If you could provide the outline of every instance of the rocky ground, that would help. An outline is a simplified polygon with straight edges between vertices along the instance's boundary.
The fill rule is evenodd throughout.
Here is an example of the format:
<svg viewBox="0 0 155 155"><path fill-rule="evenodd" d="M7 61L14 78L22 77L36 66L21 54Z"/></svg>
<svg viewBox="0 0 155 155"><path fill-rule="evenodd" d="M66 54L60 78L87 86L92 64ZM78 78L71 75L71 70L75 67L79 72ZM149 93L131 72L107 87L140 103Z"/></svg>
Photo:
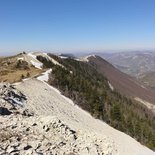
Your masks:
<svg viewBox="0 0 155 155"><path fill-rule="evenodd" d="M90 135L83 133L79 133L71 129L59 119L55 117L48 116L44 117L30 117L32 118L24 117L19 115L13 116L9 116L3 117L0 121L1 125L0 130L1 130L0 137L0 154L10 154L14 155L21 154L19 155L37 154L41 155L45 154L58 155L73 155L77 154L84 155L90 154L94 155L103 154L112 154L111 149L113 144L106 146L104 139L100 139L95 136ZM106 153L105 148L107 148Z"/></svg>
<svg viewBox="0 0 155 155"><path fill-rule="evenodd" d="M14 93L15 92L11 98L15 97L18 102L23 94L26 99L23 103L23 106L19 106L18 104L13 105L8 101L1 98L0 103L0 107L5 108L11 113L9 114L1 113L0 118L0 154L5 155L30 155L34 154L39 155L74 155L154 155L155 153L142 145L127 135L114 129L103 122L95 119L88 113L83 110L77 106L69 99L64 96L56 89L50 86L46 83L42 81L35 79L29 79L13 86ZM17 100L15 93L19 95ZM7 92L12 91L9 87ZM2 93L1 96L5 96Z"/></svg>
<svg viewBox="0 0 155 155"><path fill-rule="evenodd" d="M50 111L50 107L46 110L43 108L39 110L40 107L33 111L31 109L27 109L29 101L28 99L28 104L25 95L19 91L13 86L8 84L1 83L1 87L0 112L0 154L7 155L26 155L33 154L42 155L46 154L53 155L84 155L91 154L89 155L102 154L111 154L115 151L112 149L114 147L112 142L107 143L107 139L100 138L95 135L95 133L82 131L82 130L77 131L68 126L67 124L62 121L55 115L45 115L46 111ZM43 110L45 111L44 115L39 115L39 111ZM43 104L42 107L46 106L46 104ZM37 83L41 83L37 79ZM10 97L13 100L9 100ZM20 100L20 104L16 104L19 102Z"/></svg>

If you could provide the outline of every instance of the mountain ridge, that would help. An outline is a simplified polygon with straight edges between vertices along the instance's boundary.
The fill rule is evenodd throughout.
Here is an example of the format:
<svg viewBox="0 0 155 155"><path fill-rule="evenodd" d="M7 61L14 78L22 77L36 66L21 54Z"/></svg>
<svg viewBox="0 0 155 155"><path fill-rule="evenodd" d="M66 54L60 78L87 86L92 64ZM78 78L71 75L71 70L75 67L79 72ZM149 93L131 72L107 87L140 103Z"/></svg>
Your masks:
<svg viewBox="0 0 155 155"><path fill-rule="evenodd" d="M139 82L134 78L122 72L117 69L111 64L102 58L100 57L96 57L97 59L93 58L95 57L90 57L89 59L89 63L93 65L91 66L95 65L94 66L101 74L105 75L112 84L117 90L118 91L124 95L131 97L139 97L147 101L152 103L153 104L155 103L154 94L155 96L155 91L143 86L142 83Z"/></svg>
<svg viewBox="0 0 155 155"><path fill-rule="evenodd" d="M18 83L15 83L15 87L24 94L27 98L27 103L25 104L25 108L28 108L33 111L35 115L32 118L33 119L32 124L36 123L36 117L44 115L49 115L49 119L46 117L41 119L46 126L47 124L47 129L53 131L52 127L50 125L50 120L46 125L46 120L52 119L50 115L58 116L61 121L66 122L66 125L71 125L70 129L77 132L76 134L78 135L79 130L83 130L85 136L91 137L94 133L98 134L96 136L92 136L96 139L89 138L83 142L79 135L78 139L73 139L73 143L77 144L77 146L71 147L70 153L78 154L78 150L74 152L71 148L77 149L79 148L82 152L79 154L85 154L83 155L94 153L91 149L94 149L95 153L100 150L100 153L109 154L116 154L120 155L129 154L145 154L152 155L155 153L148 149L135 141L135 140L123 133L114 129L103 122L92 117L90 114L79 108L85 103L86 107L82 109L88 108L88 103L90 100L86 99L84 103L82 92L86 87L88 92L92 85L93 87L92 100L96 94L96 98L99 102L101 98L98 98L99 93L97 89L94 88L99 86L100 90L104 91L110 94L117 99L122 96L116 96L115 92L113 92L109 86L108 81L86 62L79 61L72 59L64 59L57 56L48 54L45 58L49 59L41 59L37 60L42 64L43 71L42 75L38 74L37 77L30 77ZM69 78L73 78L72 82L76 82L74 78L78 79L79 77L84 87L82 88L79 83L72 86L76 86L75 88L70 85L69 89L73 89L72 93L68 94L67 87L70 82ZM74 92L81 88L81 94L80 105L75 101L78 97L78 92ZM60 146L62 149L56 149L57 153L62 154L64 148L71 144L67 143L67 145ZM118 115L112 110L112 115L118 117L115 123L116 125L119 124L120 115ZM98 110L100 111L98 104L92 106L96 106L92 111L96 116ZM4 117L8 124L11 117L15 120L18 116L10 116ZM102 136L103 133L104 135L101 143L98 142ZM116 141L119 135L124 136L117 141ZM41 147L46 148L43 145L43 141L40 141ZM87 84L89 87L84 86L89 80L91 82ZM28 150L32 153L35 146L32 146L33 149ZM33 63L34 67L38 67L38 64ZM65 97L71 95L70 97L73 101L67 98ZM92 134L87 134L87 130L92 132ZM38 55L33 53L36 60ZM82 145L79 145L78 140L82 142ZM111 103L108 105L115 103L111 99ZM25 118L19 118L19 120L25 120ZM28 122L24 122L29 128ZM106 89L107 90L102 90L102 86ZM31 145L32 145L30 141L26 141ZM38 54L43 57L46 55ZM68 80L69 83L67 84L65 80ZM26 129L22 127L22 131ZM126 143L122 143L125 139ZM47 135L50 134L47 130ZM111 140L108 142L109 137ZM89 145L85 144L88 142ZM63 75L61 78L61 73ZM106 99L105 101L101 103L105 103ZM54 149L52 150L54 154ZM106 101L110 101L109 99ZM119 107L115 107L116 109ZM97 111L93 111L96 109ZM37 125L37 127L41 127ZM43 135L45 134L43 131Z"/></svg>

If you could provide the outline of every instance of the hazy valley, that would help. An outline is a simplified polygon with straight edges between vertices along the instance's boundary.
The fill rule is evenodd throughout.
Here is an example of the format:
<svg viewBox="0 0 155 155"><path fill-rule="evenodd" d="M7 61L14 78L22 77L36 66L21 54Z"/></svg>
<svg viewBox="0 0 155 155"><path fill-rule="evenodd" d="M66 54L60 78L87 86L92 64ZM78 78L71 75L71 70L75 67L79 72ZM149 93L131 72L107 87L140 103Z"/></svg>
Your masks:
<svg viewBox="0 0 155 155"><path fill-rule="evenodd" d="M117 68L121 71L131 76L135 77L140 81L146 86L148 86L154 89L155 87L155 80L154 82L155 74L155 55L154 51L134 51L132 52L122 52L118 53L102 54L97 53L100 55L115 66Z"/></svg>

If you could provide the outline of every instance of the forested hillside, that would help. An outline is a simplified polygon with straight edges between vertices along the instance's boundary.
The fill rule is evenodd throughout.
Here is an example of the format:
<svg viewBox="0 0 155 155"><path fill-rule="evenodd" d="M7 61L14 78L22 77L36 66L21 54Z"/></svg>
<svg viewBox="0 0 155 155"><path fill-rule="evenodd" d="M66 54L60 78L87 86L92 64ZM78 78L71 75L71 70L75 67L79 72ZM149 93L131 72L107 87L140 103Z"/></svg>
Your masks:
<svg viewBox="0 0 155 155"><path fill-rule="evenodd" d="M62 59L53 55L49 55L65 67L57 65L53 65L50 61L48 64L48 60L43 59L42 61L45 65L43 66L46 68L52 67L52 72L50 75L49 83L54 86L58 88L64 95L72 99L74 103L78 105L92 114L96 118L100 119L104 121L113 127L128 134L143 144L149 147L155 151L155 118L150 111L140 105L133 102L115 91L113 91L109 88L108 81L104 76L100 74L91 66L85 62L77 61L73 59ZM66 107L61 107L64 108ZM40 59L41 62L41 58Z"/></svg>

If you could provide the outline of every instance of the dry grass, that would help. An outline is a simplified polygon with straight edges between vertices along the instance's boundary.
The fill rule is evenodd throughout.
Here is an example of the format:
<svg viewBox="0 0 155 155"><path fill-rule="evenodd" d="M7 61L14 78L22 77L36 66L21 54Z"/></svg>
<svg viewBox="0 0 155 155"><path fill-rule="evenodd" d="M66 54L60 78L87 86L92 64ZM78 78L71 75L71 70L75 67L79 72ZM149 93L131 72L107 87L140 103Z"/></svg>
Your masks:
<svg viewBox="0 0 155 155"><path fill-rule="evenodd" d="M42 73L43 71L44 70L37 69L33 67L32 67L28 70L11 70L7 69L9 70L4 70L0 71L0 82L7 82L12 83L16 82L21 81L22 77L28 78L28 73L29 75L29 77L33 77L38 75Z"/></svg>
<svg viewBox="0 0 155 155"><path fill-rule="evenodd" d="M23 77L26 78L30 77L34 77L42 73L43 72L45 71L43 70L41 70L31 66L30 63L27 68L28 69L21 68L17 68L17 59L21 57L21 55L14 55L16 56L6 57L0 57L0 82L7 82L12 83L21 81Z"/></svg>

